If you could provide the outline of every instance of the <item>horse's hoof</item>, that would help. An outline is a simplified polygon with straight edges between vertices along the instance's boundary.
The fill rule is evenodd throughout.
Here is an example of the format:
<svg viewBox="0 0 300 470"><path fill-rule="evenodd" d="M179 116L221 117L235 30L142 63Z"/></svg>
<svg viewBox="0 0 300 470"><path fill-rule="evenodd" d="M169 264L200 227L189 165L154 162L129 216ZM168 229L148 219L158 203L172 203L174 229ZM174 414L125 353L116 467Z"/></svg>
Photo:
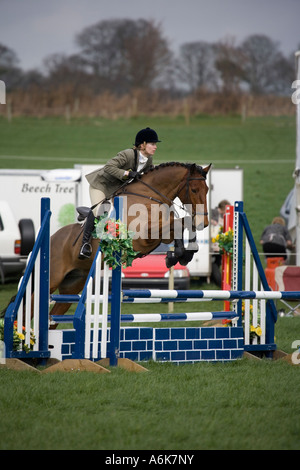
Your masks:
<svg viewBox="0 0 300 470"><path fill-rule="evenodd" d="M176 264L177 264L177 259L173 260L168 260L166 257L165 261L166 267L169 269Z"/></svg>
<svg viewBox="0 0 300 470"><path fill-rule="evenodd" d="M178 260L174 252L170 251L168 251L165 260L166 267L169 269L170 268L176 264L177 264Z"/></svg>
<svg viewBox="0 0 300 470"><path fill-rule="evenodd" d="M194 253L191 251L186 251L182 257L178 258L178 263L179 261L180 265L185 266L192 260Z"/></svg>

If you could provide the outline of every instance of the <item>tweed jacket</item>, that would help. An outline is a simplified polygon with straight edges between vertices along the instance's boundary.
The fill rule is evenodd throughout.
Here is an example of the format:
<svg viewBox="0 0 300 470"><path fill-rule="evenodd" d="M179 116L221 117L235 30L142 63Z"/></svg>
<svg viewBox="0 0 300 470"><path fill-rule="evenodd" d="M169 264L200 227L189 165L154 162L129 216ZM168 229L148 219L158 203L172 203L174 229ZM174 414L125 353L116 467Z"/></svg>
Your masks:
<svg viewBox="0 0 300 470"><path fill-rule="evenodd" d="M105 166L86 175L86 179L92 187L103 191L106 197L108 197L120 187L125 181L123 178L125 170L131 170L136 171L138 164L138 153L133 149L127 149L120 152L114 157L107 162ZM150 155L143 170L146 170L152 166L152 158Z"/></svg>

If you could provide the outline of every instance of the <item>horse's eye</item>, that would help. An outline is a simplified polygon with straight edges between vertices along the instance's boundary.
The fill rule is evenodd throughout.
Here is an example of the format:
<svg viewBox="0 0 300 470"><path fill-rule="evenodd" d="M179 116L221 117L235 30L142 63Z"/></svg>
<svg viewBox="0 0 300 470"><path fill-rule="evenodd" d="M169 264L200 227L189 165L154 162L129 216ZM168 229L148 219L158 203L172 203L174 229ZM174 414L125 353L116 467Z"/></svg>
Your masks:
<svg viewBox="0 0 300 470"><path fill-rule="evenodd" d="M190 190L194 193L196 193L198 191L195 189Z"/></svg>

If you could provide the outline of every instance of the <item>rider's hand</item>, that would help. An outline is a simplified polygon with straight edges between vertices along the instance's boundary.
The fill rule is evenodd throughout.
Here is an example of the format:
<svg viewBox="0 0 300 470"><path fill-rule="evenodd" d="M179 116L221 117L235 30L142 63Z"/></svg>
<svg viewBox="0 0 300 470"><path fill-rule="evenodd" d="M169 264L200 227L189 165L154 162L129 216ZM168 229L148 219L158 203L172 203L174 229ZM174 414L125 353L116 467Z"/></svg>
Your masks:
<svg viewBox="0 0 300 470"><path fill-rule="evenodd" d="M131 171L130 169L128 176L130 179L133 179L137 177L138 176L138 172L136 171Z"/></svg>

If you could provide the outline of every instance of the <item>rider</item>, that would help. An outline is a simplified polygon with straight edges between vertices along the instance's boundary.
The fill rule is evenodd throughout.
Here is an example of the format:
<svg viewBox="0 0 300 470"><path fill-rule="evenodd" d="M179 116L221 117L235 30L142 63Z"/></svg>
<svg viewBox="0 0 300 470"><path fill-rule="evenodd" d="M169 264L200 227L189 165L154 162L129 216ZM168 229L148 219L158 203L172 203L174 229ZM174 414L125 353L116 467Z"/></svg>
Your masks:
<svg viewBox="0 0 300 470"><path fill-rule="evenodd" d="M85 224L81 247L79 255L79 259L85 259L91 257L92 249L90 242L92 232L94 228L94 218L98 215L101 203L109 199L111 195L119 189L127 180L135 178L142 170L146 170L152 166L152 158L157 148L157 142L160 142L157 133L148 127L138 132L135 139L135 144L133 148L124 150L108 161L105 166L86 175L86 178L89 183L89 189L92 206L96 206L88 214Z"/></svg>

